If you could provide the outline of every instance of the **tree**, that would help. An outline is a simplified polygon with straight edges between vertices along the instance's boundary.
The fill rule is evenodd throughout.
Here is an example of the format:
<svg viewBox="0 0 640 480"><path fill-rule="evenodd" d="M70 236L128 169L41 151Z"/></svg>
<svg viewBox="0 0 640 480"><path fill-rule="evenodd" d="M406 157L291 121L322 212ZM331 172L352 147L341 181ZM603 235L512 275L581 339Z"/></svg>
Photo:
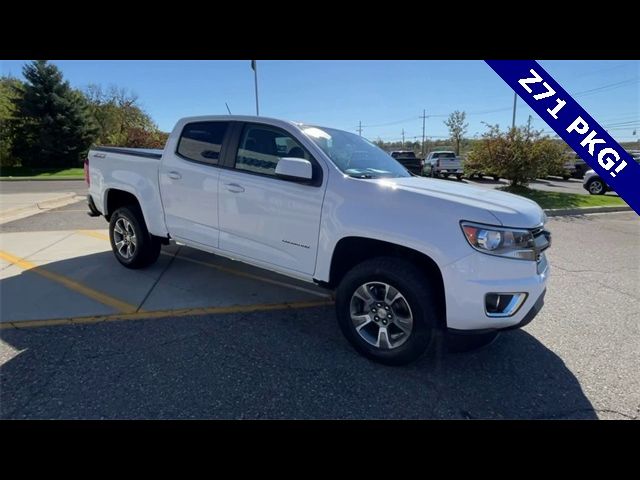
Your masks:
<svg viewBox="0 0 640 480"><path fill-rule="evenodd" d="M40 167L67 167L78 166L87 152L96 135L97 131L87 109L85 98L81 93L71 88L68 82L64 81L62 74L56 66L41 60L25 65L22 72L26 80L23 97L16 102L17 113L20 117L20 123L15 126L15 138L12 148L13 155L20 159L23 166Z"/></svg>
<svg viewBox="0 0 640 480"><path fill-rule="evenodd" d="M444 123L448 127L450 134L451 140L455 145L456 155L460 155L460 146L464 136L466 134L468 123L465 123L466 116L466 112L462 112L455 110Z"/></svg>
<svg viewBox="0 0 640 480"><path fill-rule="evenodd" d="M16 104L23 95L23 84L20 80L9 77L0 77L0 166L14 166L17 161L12 154L12 148L14 136L14 131L12 124L18 121L16 117Z"/></svg>
<svg viewBox="0 0 640 480"><path fill-rule="evenodd" d="M145 112L139 104L137 95L122 88L111 86L105 90L100 86L92 84L87 87L84 92L92 115L99 129L98 136L96 142L102 145L112 145L136 148L163 148L167 135L160 131L149 115Z"/></svg>

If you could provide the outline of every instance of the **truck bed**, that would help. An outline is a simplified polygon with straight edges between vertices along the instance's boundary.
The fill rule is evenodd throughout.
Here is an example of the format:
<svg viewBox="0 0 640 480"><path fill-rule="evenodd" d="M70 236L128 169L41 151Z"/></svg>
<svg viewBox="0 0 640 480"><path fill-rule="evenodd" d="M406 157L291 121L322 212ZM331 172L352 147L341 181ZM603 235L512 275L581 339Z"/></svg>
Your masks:
<svg viewBox="0 0 640 480"><path fill-rule="evenodd" d="M159 183L159 171L163 150L153 149L110 147L99 147L90 148L87 161L90 180L89 185L89 193L98 211L104 214L107 210L108 191L113 189L128 193L136 197L141 207L149 232L158 236L166 236L167 233L160 196Z"/></svg>

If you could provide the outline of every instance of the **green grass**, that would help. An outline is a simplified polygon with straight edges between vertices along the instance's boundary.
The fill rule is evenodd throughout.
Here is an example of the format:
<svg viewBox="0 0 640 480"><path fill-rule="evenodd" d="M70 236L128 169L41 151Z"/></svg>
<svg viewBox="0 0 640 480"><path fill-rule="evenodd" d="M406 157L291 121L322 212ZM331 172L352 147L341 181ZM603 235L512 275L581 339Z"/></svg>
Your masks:
<svg viewBox="0 0 640 480"><path fill-rule="evenodd" d="M626 206L627 204L617 196L613 195L589 195L566 193L551 192L536 190L524 187L503 187L501 190L528 198L536 202L544 209L559 209L580 208L604 206Z"/></svg>
<svg viewBox="0 0 640 480"><path fill-rule="evenodd" d="M4 180L17 179L31 179L36 180L59 179L84 179L84 173L83 168L65 168L43 169L34 169L26 167L0 167L0 179Z"/></svg>

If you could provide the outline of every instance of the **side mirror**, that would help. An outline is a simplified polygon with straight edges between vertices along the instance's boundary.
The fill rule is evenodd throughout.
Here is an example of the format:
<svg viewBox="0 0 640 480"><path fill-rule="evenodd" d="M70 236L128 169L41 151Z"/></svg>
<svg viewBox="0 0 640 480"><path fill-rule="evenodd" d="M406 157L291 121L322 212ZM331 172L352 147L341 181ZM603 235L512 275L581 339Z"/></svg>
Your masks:
<svg viewBox="0 0 640 480"><path fill-rule="evenodd" d="M313 176L312 165L310 161L301 158L283 157L278 162L276 166L275 173L278 177L294 181L306 181L311 180Z"/></svg>

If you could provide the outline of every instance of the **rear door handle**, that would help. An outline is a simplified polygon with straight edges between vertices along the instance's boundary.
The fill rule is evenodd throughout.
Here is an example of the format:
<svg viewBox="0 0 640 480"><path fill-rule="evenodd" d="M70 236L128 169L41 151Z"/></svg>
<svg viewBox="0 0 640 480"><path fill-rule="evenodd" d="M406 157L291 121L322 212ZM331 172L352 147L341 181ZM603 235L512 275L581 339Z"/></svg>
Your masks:
<svg viewBox="0 0 640 480"><path fill-rule="evenodd" d="M240 193L245 191L245 189L240 185L233 183L228 183L230 184L225 184L225 188L226 187L228 191L235 193Z"/></svg>
<svg viewBox="0 0 640 480"><path fill-rule="evenodd" d="M180 173L175 171L170 171L172 172L168 172L168 177L172 179L177 180L181 179L182 177Z"/></svg>

